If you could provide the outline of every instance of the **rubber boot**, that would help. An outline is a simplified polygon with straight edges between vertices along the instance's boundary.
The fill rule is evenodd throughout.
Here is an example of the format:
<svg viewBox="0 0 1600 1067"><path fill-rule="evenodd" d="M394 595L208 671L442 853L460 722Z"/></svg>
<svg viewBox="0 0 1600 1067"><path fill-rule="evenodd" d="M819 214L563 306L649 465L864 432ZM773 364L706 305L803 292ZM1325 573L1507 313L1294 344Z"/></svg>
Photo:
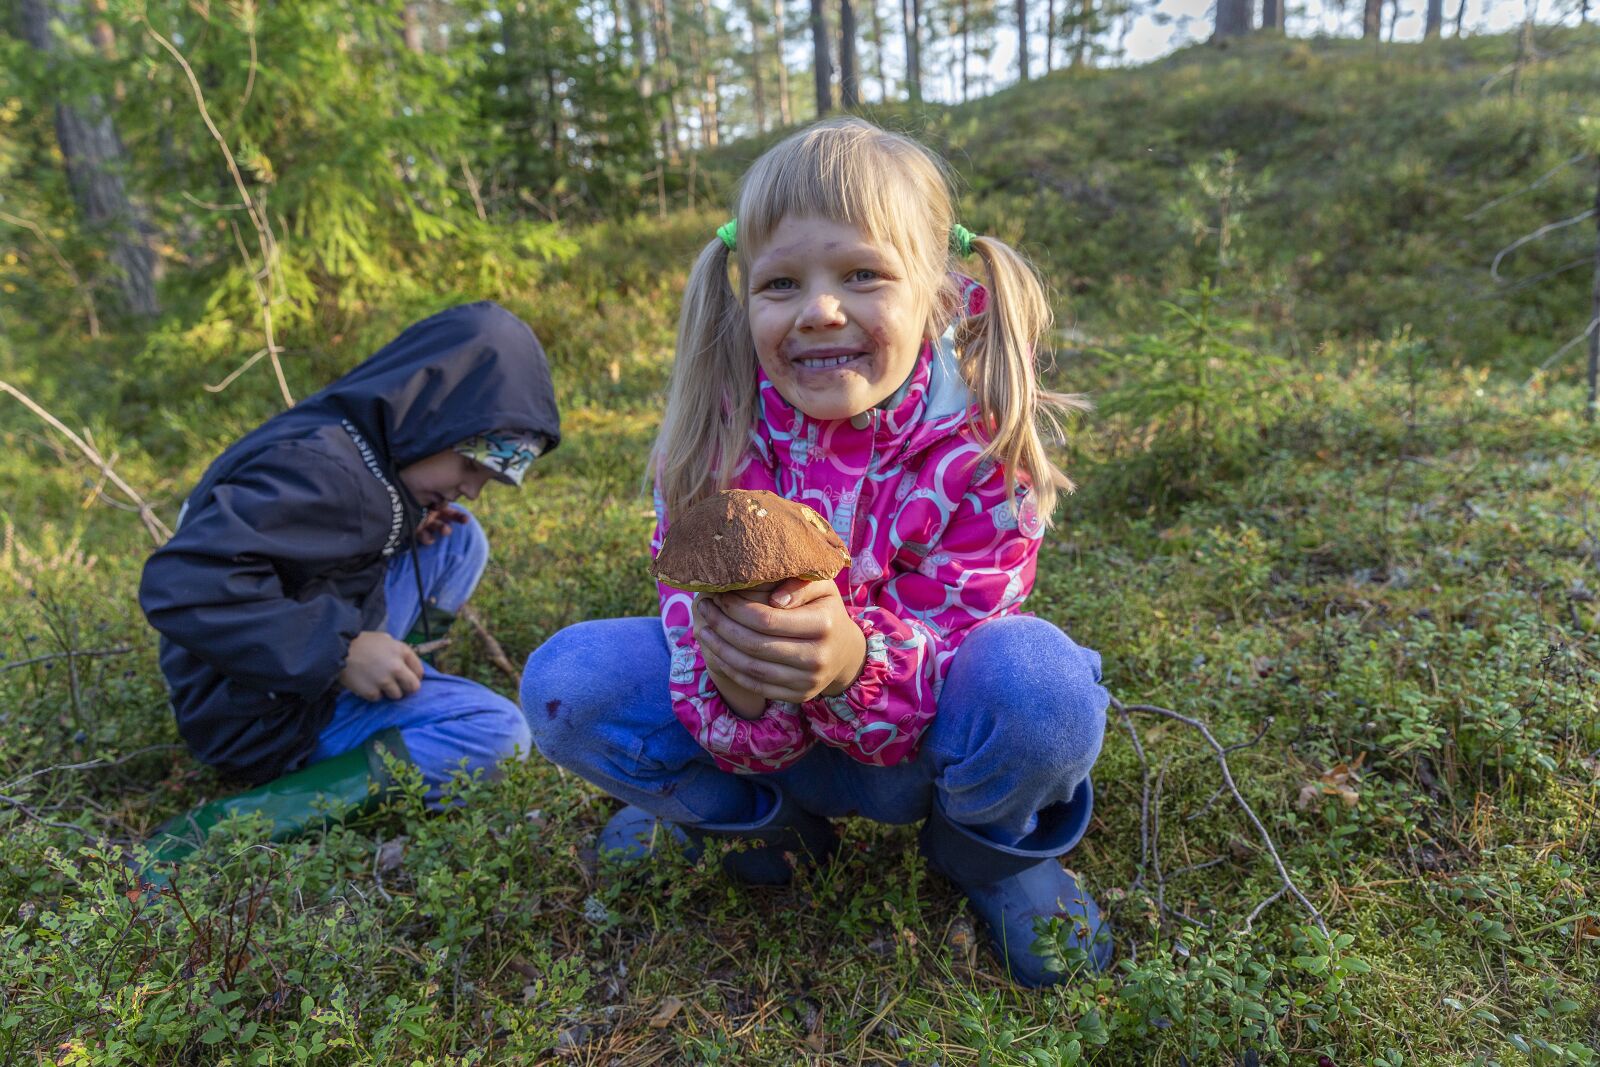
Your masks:
<svg viewBox="0 0 1600 1067"><path fill-rule="evenodd" d="M384 763L384 752L410 764L410 756L399 730L390 728L375 734L351 751L310 765L241 794L209 802L163 823L146 843L151 860L139 874L141 882L158 887L169 885L170 867L201 849L211 830L230 816L263 813L271 819L268 840L278 842L376 808L395 783Z"/></svg>
<svg viewBox="0 0 1600 1067"><path fill-rule="evenodd" d="M801 809L780 790L760 787L767 805L764 814L751 822L681 826L659 819L632 804L615 813L599 836L599 848L625 864L648 859L666 836L676 840L687 858L695 860L703 851L705 837L726 838L746 842L748 847L725 854L722 867L731 878L748 885L781 886L790 883L794 872L793 860L819 864L828 862L838 849L838 838L830 821Z"/></svg>
<svg viewBox="0 0 1600 1067"><path fill-rule="evenodd" d="M981 919L988 925L992 948L1015 982L1026 987L1038 987L1068 979L1071 973L1047 968L1047 958L1035 952L1035 919L1059 917L1068 925L1067 947L1084 949L1093 968L1103 971L1112 961L1111 934L1094 901L1057 860L1082 837L1092 810L1092 788L1086 779L1071 800L1040 811L1036 829L1015 846L1000 845L947 818L937 799L920 835L921 849L932 867L960 887Z"/></svg>

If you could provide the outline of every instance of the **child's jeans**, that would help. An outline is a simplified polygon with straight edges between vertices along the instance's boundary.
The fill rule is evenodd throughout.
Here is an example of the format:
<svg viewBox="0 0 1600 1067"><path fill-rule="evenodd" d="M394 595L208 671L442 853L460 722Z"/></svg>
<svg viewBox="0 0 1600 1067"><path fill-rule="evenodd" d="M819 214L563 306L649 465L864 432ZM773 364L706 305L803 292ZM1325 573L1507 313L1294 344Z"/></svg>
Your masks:
<svg viewBox="0 0 1600 1067"><path fill-rule="evenodd" d="M891 824L913 823L927 816L936 793L948 818L1001 844L1014 845L1034 828L1036 812L1070 798L1087 776L1101 748L1109 696L1100 685L1100 655L1075 644L1053 624L1032 616L1008 616L981 625L966 637L949 669L936 714L914 759L888 768L867 766L820 742L790 768L762 776L811 813L831 818L856 815ZM722 771L673 715L668 689L669 653L658 618L626 618L580 623L557 633L529 657L522 681L522 703L540 753L606 791L667 821L685 824L750 822L762 815L760 793L749 776Z"/></svg>
<svg viewBox="0 0 1600 1067"><path fill-rule="evenodd" d="M464 765L468 773L481 769L491 775L499 760L532 752L526 719L512 702L480 684L426 668L420 690L399 700L367 701L346 690L336 700L333 717L321 733L311 760L323 760L350 750L378 731L398 727L411 755L430 785L429 800L438 800L438 786ZM452 615L464 605L479 581L488 559L488 542L480 525L469 515L467 523L451 526L451 533L416 549L428 601ZM396 552L383 583L387 606L386 632L402 640L419 620L421 611L415 569L409 552Z"/></svg>

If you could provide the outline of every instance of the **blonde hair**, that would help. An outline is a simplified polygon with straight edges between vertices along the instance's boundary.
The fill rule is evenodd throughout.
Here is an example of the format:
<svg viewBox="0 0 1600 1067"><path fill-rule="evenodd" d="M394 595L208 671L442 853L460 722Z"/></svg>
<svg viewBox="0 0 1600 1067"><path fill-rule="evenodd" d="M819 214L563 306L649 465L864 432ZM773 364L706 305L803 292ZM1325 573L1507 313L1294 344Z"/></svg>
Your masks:
<svg viewBox="0 0 1600 1067"><path fill-rule="evenodd" d="M908 270L908 281L935 295L924 336L935 339L949 326L961 298L950 275L959 269L948 249L954 217L951 186L944 164L918 142L853 118L820 122L790 136L759 157L741 181L736 210L739 276L747 277L750 260L786 217L815 217L857 226L870 241L892 247ZM719 237L706 244L693 265L685 293L665 417L650 459L669 516L729 484L747 448L757 405L757 361L745 308L729 280L730 252ZM1043 441L1044 431L1060 437L1059 414L1089 406L1081 396L1051 392L1039 385L1034 352L1053 321L1042 283L1029 263L1006 244L989 236L972 241L987 273L988 305L983 313L959 320L956 331L958 365L976 400L982 456L1000 463L1012 495L1023 478L1031 486L1039 516L1048 522L1060 490L1071 491L1073 483L1050 460Z"/></svg>

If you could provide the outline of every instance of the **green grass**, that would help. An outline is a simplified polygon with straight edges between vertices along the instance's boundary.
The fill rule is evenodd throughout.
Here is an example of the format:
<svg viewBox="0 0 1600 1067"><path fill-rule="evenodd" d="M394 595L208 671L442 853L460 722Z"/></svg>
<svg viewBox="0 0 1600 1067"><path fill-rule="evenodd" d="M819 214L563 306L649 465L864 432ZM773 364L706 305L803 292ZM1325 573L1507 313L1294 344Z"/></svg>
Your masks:
<svg viewBox="0 0 1600 1067"><path fill-rule="evenodd" d="M1399 240L1382 271L1328 270L1293 275L1297 306L1316 313L1281 317L1273 265L1342 247L1331 218L1290 225L1308 198L1339 202L1433 149L1416 131L1460 140L1465 178L1438 171L1405 216L1415 232L1462 232L1457 209L1512 189L1571 149L1554 139L1494 184L1479 177L1504 140L1484 125L1499 109L1518 132L1547 121L1489 93L1460 92L1504 62L1505 40L1393 51L1383 61L1351 45L1255 44L1219 59L1195 51L1136 73L1060 76L1027 91L1061 142L1035 144L1045 167L1107 167L1107 230L1057 254L1081 257L1086 338L1061 356L1059 383L1107 396L1141 383L1139 370L1094 353L1154 328L1156 298L1194 280L1215 242L1183 261L1139 240L1178 195L1196 195L1178 167L1127 185L1148 130L1166 129L1166 143L1274 158L1281 203L1243 216L1253 232L1227 282L1227 313L1254 326L1240 338L1283 356L1270 411L1234 410L1214 389L1202 439L1169 427L1158 414L1090 416L1075 427L1065 459L1080 487L1047 537L1030 608L1105 655L1106 682L1127 703L1156 703L1206 720L1297 882L1335 933L1330 943L1288 897L1200 739L1179 723L1132 719L1151 776L1145 779L1128 733L1115 719L1096 773L1095 824L1069 860L1115 924L1118 967L1039 993L1012 989L979 943L958 893L926 871L912 830L846 820L840 862L775 892L732 887L712 857L626 873L599 864L593 838L616 803L535 758L443 817L424 813L415 789L381 815L307 840L262 848L248 825L219 840L158 901L129 895L119 851L220 784L179 749L134 591L149 539L133 516L95 502L96 475L32 418L0 406L0 1063L1229 1064L1246 1047L1267 1052L1264 1063L1587 1064L1600 1060L1600 433L1580 419L1572 372L1529 382L1527 354L1553 350L1570 332L1541 292L1522 318L1447 318L1456 284L1501 237L1473 232L1429 281ZM550 345L566 413L567 440L520 493L490 491L477 507L496 551L475 603L514 660L580 618L652 613L647 506L638 476L657 420L686 256L718 221L713 213L584 233L585 252L535 293L501 295ZM264 375L217 396L198 389L229 369L222 341L197 350L215 363L185 369L149 339L110 337L63 375L60 338L5 350L3 369L73 425L85 424L167 519L213 451L273 406ZM1016 95L957 110L975 214L993 226L1052 224L1044 202L985 175L1027 173L1014 126ZM293 342L296 389L361 357L420 305L352 312ZM514 693L469 639L440 664ZM1160 902L1150 859L1141 870L1141 800L1159 809ZM1574 52L1545 70L1547 103L1589 62ZM1562 212L1555 192L1506 229ZM1347 154L1317 188L1317 153ZM1415 322L1414 342L1389 336L1393 318Z"/></svg>

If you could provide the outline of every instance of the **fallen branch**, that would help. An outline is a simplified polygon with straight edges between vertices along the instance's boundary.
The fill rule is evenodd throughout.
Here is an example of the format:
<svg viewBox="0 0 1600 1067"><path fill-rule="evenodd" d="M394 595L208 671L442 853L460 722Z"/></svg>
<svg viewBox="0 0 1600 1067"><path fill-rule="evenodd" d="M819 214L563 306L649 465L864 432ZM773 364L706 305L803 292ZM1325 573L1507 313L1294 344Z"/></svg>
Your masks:
<svg viewBox="0 0 1600 1067"><path fill-rule="evenodd" d="M490 662L513 680L520 683L521 672L508 657L503 648L490 632L476 611L469 606L464 605L457 614L472 627L484 646L486 655Z"/></svg>
<svg viewBox="0 0 1600 1067"><path fill-rule="evenodd" d="M156 752L183 749L181 744L159 744L140 748L110 761L100 758L78 763L54 765L31 772L0 787L0 789L8 792L29 781L44 775L61 771L106 768L122 765L140 756ZM78 653L83 656L88 653Z"/></svg>
<svg viewBox="0 0 1600 1067"><path fill-rule="evenodd" d="M1596 214L1596 209L1591 208L1573 217L1546 225L1520 238L1500 251L1494 258L1491 265L1491 275L1496 281L1500 280L1498 268L1504 257L1513 251L1551 232L1586 220Z"/></svg>
<svg viewBox="0 0 1600 1067"><path fill-rule="evenodd" d="M134 650L130 646L111 649L62 652L41 655L22 660L0 664L0 673L38 663L68 658L85 658L108 657L127 654Z"/></svg>
<svg viewBox="0 0 1600 1067"><path fill-rule="evenodd" d="M83 827L73 824L54 821L42 816L21 801L0 793L0 803L8 804L20 811L24 816L48 827L73 831L79 834L87 841L93 842L103 839Z"/></svg>
<svg viewBox="0 0 1600 1067"><path fill-rule="evenodd" d="M13 396L52 427L69 439L89 461L137 507L139 516L158 546L172 537L172 530L166 526L137 492L122 479L98 451L81 437L66 427L62 422L20 390L0 379L0 390Z"/></svg>
<svg viewBox="0 0 1600 1067"><path fill-rule="evenodd" d="M1150 714L1182 723L1198 731L1213 751L1223 778L1223 786L1232 796L1255 828L1281 879L1281 889L1254 908L1244 921L1244 929L1248 932L1264 909L1287 893L1293 894L1319 929L1327 935L1328 928L1320 912L1293 882L1268 831L1237 787L1227 760L1227 754L1247 745L1225 746L1218 742L1205 723L1167 708L1146 704L1126 705L1113 696L1111 702L1132 738L1141 764L1145 793L1141 816L1141 861L1139 878L1134 883L1135 888L1141 885L1150 859L1156 857L1155 870L1159 903L1164 904L1164 878L1160 873L1158 855L1151 840L1151 807L1149 801L1150 766L1131 721L1131 712ZM1247 744L1253 744L1264 735L1264 730Z"/></svg>

